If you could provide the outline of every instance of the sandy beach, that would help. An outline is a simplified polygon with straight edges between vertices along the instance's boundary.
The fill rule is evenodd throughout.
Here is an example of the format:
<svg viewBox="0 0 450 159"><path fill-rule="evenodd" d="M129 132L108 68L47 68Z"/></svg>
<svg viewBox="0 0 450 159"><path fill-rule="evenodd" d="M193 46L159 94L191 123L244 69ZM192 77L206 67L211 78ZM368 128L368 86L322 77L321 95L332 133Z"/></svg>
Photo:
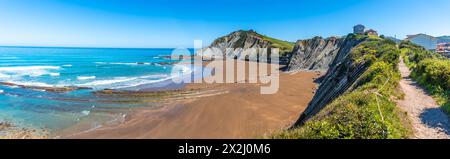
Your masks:
<svg viewBox="0 0 450 159"><path fill-rule="evenodd" d="M278 93L267 95L260 94L261 83L228 83L224 84L216 83L212 84L202 83L188 84L181 90L196 90L195 94L175 99L166 103L158 109L136 108L126 118L123 122L119 124L106 126L90 131L62 136L62 138L159 138L167 139L176 138L193 138L197 139L212 138L259 138L290 126L304 110L314 94L316 87L314 80L321 75L319 72L304 72L288 73L280 72L280 87ZM234 79L237 81L248 81L249 77L247 76L241 79ZM237 61L239 63L244 63L248 66L249 62ZM278 67L277 64L271 67ZM250 73L246 70L247 75Z"/></svg>

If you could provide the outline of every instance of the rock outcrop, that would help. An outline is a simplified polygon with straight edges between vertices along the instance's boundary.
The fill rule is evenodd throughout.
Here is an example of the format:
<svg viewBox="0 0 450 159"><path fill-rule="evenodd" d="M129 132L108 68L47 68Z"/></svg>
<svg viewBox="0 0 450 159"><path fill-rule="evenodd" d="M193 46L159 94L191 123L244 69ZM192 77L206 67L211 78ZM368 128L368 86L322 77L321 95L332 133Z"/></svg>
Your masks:
<svg viewBox="0 0 450 159"><path fill-rule="evenodd" d="M333 45L336 43L339 47L336 55L334 55L334 60L330 63L330 67L325 75L321 79L319 88L307 108L300 117L300 118L294 125L294 127L301 125L305 121L317 113L330 103L335 99L347 91L351 89L351 87L363 73L367 70L367 66L363 63L357 64L348 56L351 52L352 48L356 46L366 40L366 38L358 38L351 34L342 42L335 42L330 38L327 45ZM318 40L320 44L321 39L318 39ZM320 60L319 58L314 60Z"/></svg>
<svg viewBox="0 0 450 159"><path fill-rule="evenodd" d="M259 34L252 30L248 31L244 31L240 30L232 33L226 36L221 37L215 40L209 47L199 50L196 54L203 57L207 59L218 58L227 58L244 60L257 61L259 55L264 55L269 56L271 52L270 51L271 48L280 48L280 54L285 54L293 49L293 44L288 42L279 40L262 35Z"/></svg>
<svg viewBox="0 0 450 159"><path fill-rule="evenodd" d="M332 65L340 61L335 59L339 54L339 59L345 56L354 46L358 45L362 41L352 38L342 38L332 37L325 39L318 37L314 37L316 38L305 40L299 40L296 44L290 56L289 64L286 69L287 71L310 70L326 72Z"/></svg>

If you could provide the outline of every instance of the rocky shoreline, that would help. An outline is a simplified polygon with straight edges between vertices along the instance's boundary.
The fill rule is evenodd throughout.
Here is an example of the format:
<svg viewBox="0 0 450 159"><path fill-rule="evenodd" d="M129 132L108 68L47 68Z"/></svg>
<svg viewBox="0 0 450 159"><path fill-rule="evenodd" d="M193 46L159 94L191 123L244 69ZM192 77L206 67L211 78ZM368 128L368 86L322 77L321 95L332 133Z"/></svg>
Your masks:
<svg viewBox="0 0 450 159"><path fill-rule="evenodd" d="M0 122L0 139L45 139L49 138L49 133L47 130L43 129L38 129L24 128L18 127L8 122Z"/></svg>

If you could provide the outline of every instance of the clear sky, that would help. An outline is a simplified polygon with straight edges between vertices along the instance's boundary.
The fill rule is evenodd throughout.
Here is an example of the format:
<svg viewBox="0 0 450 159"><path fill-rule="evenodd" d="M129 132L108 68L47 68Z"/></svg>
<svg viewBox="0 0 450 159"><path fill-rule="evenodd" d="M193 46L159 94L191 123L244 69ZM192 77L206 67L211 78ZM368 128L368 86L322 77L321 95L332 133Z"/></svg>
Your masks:
<svg viewBox="0 0 450 159"><path fill-rule="evenodd" d="M444 0L280 0L185 0L84 0L0 0L0 45L51 46L111 47L157 47L161 48L186 47L193 47L193 40L198 39L204 41L205 46L218 37L240 29L253 29L262 34L289 41L310 38L316 35L326 37L334 35L344 35L352 31L353 26L360 23L379 31L381 34L403 38L408 34L425 33L436 36L445 35L450 35L450 0Z"/></svg>

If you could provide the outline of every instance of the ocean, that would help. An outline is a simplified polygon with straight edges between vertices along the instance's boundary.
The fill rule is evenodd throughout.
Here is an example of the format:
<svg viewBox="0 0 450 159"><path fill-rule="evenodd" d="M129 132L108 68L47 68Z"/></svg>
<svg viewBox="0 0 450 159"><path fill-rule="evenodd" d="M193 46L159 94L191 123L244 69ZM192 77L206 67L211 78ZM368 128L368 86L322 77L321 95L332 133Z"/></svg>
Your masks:
<svg viewBox="0 0 450 159"><path fill-rule="evenodd" d="M151 106L151 104L104 102L117 99L106 99L93 95L94 91L107 89L128 90L138 90L144 88L149 89L149 87L162 88L168 87L172 78L192 73L197 69L189 65L174 63L179 62L166 58L172 54L173 49L124 49L102 48L60 48L38 47L0 47L0 82L17 84L29 88L7 85L0 85L0 121L6 121L22 127L42 128L54 131L67 128L81 121L89 119L92 128L99 127L107 120L115 120L124 114L110 112L118 108L145 107ZM65 92L54 92L36 89L29 89L35 87L87 87L92 88ZM173 69L180 73L172 74Z"/></svg>

